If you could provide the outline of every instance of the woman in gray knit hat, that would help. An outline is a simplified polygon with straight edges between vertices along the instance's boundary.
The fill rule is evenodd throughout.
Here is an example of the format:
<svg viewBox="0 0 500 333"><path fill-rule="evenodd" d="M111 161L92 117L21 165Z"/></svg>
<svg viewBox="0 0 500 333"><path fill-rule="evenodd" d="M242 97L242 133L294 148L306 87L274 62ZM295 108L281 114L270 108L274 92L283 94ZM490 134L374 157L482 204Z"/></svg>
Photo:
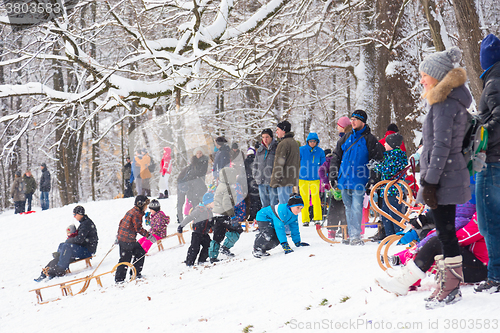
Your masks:
<svg viewBox="0 0 500 333"><path fill-rule="evenodd" d="M465 133L467 121L467 109L472 101L472 97L465 85L467 78L464 68L455 68L461 57L461 52L457 47L453 47L448 50L431 54L426 57L420 65L419 70L424 91L422 96L426 101L428 112L423 124L423 150L421 156L421 187L417 197L418 201L427 205L431 208L443 251L443 256L436 256L436 263L439 270L438 277L438 287L427 300L426 307L429 309L454 303L461 299L460 284L463 280L462 263L454 222L456 205L466 203L471 197L469 175L462 152L462 144ZM425 277L425 270L421 270L422 263L415 262L406 266L393 277L393 283L409 287L420 279Z"/></svg>

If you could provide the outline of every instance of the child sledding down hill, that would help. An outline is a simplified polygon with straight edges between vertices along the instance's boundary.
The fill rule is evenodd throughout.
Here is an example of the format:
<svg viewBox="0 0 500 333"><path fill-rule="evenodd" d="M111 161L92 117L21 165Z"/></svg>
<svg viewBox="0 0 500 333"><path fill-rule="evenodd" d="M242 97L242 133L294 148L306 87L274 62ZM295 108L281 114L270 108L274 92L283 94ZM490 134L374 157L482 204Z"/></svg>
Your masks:
<svg viewBox="0 0 500 333"><path fill-rule="evenodd" d="M215 192L213 214L213 240L211 241L209 253L211 263L219 261L218 257L219 251L228 256L235 256L229 250L235 244L243 230L237 219L235 212L235 206L240 203L244 202L242 197L238 196L237 183L237 178L238 174L237 169L226 167L220 170L219 177L219 183ZM226 236L226 240L222 248L220 244Z"/></svg>
<svg viewBox="0 0 500 333"><path fill-rule="evenodd" d="M258 258L271 255L267 251L281 244L286 255L287 254L293 252L288 243L285 230L285 226L289 226L292 240L297 247L306 246L310 245L301 241L298 223L298 215L304 206L302 198L299 194L292 193L287 204L279 204L275 206L268 206L260 210L257 214L256 218L259 228L259 233L256 237L254 245L253 255Z"/></svg>

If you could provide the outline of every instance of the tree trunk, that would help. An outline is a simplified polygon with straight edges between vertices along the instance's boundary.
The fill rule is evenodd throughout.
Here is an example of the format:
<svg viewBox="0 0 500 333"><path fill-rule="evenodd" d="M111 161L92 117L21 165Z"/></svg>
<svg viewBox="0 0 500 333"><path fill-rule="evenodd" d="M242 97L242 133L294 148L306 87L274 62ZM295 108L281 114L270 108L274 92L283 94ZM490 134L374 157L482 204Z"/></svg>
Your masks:
<svg viewBox="0 0 500 333"><path fill-rule="evenodd" d="M482 92L482 80L479 78L483 71L480 64L480 45L482 38L481 29L479 25L479 19L474 0L455 0L453 2L458 30L460 47L463 53L462 56L467 70L467 74L472 94L475 100L479 100Z"/></svg>
<svg viewBox="0 0 500 333"><path fill-rule="evenodd" d="M431 31L431 35L433 40L433 44L437 52L438 51L445 51L445 46L442 39L441 32L441 26L439 22L435 19L435 15L437 15L437 11L435 3L433 0L420 0L422 5Z"/></svg>

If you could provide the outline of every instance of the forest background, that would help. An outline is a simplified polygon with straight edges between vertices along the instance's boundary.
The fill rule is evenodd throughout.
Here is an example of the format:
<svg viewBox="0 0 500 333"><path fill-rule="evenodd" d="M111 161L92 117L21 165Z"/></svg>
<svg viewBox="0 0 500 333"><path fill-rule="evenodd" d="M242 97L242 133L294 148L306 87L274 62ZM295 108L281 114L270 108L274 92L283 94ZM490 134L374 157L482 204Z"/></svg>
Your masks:
<svg viewBox="0 0 500 333"><path fill-rule="evenodd" d="M333 148L337 140L336 121L356 109L365 109L369 116L368 123L377 137L382 137L389 123L397 123L411 154L420 138L420 129L425 110L420 94L418 65L427 54L457 45L463 50L461 65L467 70L472 97L478 102L482 89L479 49L481 40L489 33L500 34L500 6L496 0L132 0L97 1L69 0L13 1L3 0L0 10L0 211L11 208L10 189L14 173L31 169L37 181L41 174L39 166L44 161L52 175L51 206L55 207L77 202L112 198L123 192L122 168L126 156L132 156L137 148L147 148L158 168L165 146L173 148L173 168L170 188L175 190L175 178L182 167L188 164L194 150L200 147L207 154L212 153L215 136L224 135L244 149L258 141L263 128L275 128L278 121L289 119L298 140L303 143L309 132L318 132L322 148ZM41 3L42 8L60 3L61 11L41 23L28 25L6 14L9 3Z"/></svg>

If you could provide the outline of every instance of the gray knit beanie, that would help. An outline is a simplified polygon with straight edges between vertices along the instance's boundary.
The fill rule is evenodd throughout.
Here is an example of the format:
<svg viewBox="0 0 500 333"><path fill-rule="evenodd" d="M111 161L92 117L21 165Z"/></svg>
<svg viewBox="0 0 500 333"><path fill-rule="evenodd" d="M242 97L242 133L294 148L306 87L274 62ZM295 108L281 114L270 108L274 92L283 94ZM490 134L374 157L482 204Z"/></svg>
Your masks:
<svg viewBox="0 0 500 333"><path fill-rule="evenodd" d="M455 46L447 50L441 52L437 52L427 55L422 62L419 67L419 71L423 72L436 79L440 82L446 75L446 74L454 68L454 64L459 62L461 58L461 50Z"/></svg>

